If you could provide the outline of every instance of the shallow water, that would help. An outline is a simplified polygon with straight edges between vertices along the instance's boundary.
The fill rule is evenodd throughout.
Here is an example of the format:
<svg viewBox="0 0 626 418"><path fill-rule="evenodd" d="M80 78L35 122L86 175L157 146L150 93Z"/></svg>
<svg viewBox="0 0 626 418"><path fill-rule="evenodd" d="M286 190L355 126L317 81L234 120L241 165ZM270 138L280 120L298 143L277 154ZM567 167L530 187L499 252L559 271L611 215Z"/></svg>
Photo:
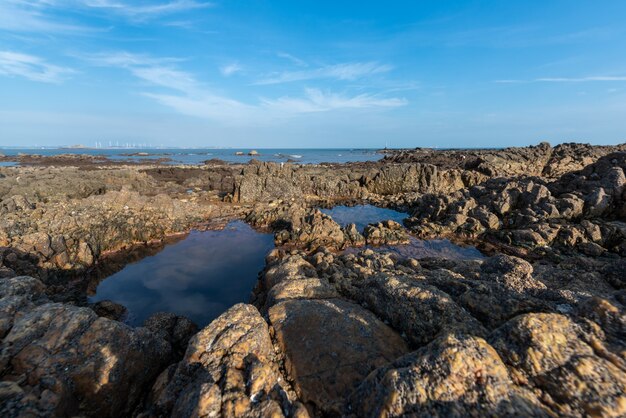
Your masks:
<svg viewBox="0 0 626 418"><path fill-rule="evenodd" d="M230 162L245 163L253 159L264 161L285 162L290 161L303 164L315 164L323 162L338 163L366 161L376 161L384 156L373 149L265 149L257 148L258 155L249 157L248 153L253 149L223 149L207 148L203 149L161 148L135 148L93 149L43 148L30 148L26 149L8 148L2 148L2 153L8 156L22 154L38 154L48 156L63 154L81 154L106 156L112 160L130 160L135 161L150 160L158 158L167 158L172 159L167 164L201 164L205 161L215 158ZM146 153L149 155L128 155L137 153ZM244 155L236 155L237 151Z"/></svg>
<svg viewBox="0 0 626 418"><path fill-rule="evenodd" d="M358 205L354 206L336 206L330 209L321 209L322 212L332 217L336 222L342 226L346 226L347 224L354 223L359 231L363 231L366 226L371 223L375 223L386 220L392 220L400 223L409 216L408 214L390 209L381 208L371 205Z"/></svg>
<svg viewBox="0 0 626 418"><path fill-rule="evenodd" d="M376 251L392 252L397 254L402 257L420 258L435 257L463 259L475 259L484 257L475 247L462 247L454 244L448 240L420 240L410 236L410 243L405 245L376 247ZM322 209L323 212L329 215L338 223L342 226L352 223L356 224L357 229L362 232L367 225L371 223L375 223L386 220L393 220L400 223L409 216L408 214L390 209L382 208L371 205L357 205L355 206L337 206L331 209ZM347 254L362 251L362 248L351 248L346 250Z"/></svg>
<svg viewBox="0 0 626 418"><path fill-rule="evenodd" d="M234 304L248 301L257 280L257 273L263 269L265 256L273 247L273 235L256 232L248 225L238 220L229 224L223 231L194 231L186 238L165 248L157 254L128 265L120 271L105 279L98 285L95 296L90 298L90 303L108 299L128 307L129 314L126 322L135 326L140 325L153 313L163 311L186 316L202 327L214 319Z"/></svg>
<svg viewBox="0 0 626 418"><path fill-rule="evenodd" d="M264 267L266 254L274 248L273 235L257 232L244 222L236 221L228 224L222 231L193 231L186 238L165 246L162 250L133 262L101 281L89 301L111 300L125 306L129 311L125 322L138 327L151 315L157 312L170 312L190 318L202 328L234 304L249 301L259 273ZM377 247L377 251L392 252L404 257L422 258L435 257L469 259L482 258L481 253L474 248L466 248L455 245L447 240L436 240L422 241L412 237L409 245ZM407 214L388 209L382 209L367 204L351 207L342 206L323 210L341 224L355 223L361 231L367 224L389 219L401 222ZM364 248L349 248L345 252L359 252Z"/></svg>
<svg viewBox="0 0 626 418"><path fill-rule="evenodd" d="M455 259L480 259L484 257L480 251L474 247L464 247L457 245L446 239L424 240L420 240L410 236L410 243L405 245L388 246L380 247L380 251L387 252L391 252L397 254L402 257L417 259L431 257Z"/></svg>

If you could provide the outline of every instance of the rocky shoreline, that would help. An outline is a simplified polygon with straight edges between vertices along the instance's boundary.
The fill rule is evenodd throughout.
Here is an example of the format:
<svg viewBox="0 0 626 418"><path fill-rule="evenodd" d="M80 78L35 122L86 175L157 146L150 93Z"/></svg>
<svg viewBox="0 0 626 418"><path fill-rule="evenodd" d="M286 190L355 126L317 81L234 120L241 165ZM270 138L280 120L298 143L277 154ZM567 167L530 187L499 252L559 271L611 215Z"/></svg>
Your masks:
<svg viewBox="0 0 626 418"><path fill-rule="evenodd" d="M257 162L233 165L213 159L200 166L163 166L151 161L133 164L68 157L37 160L37 164L0 168L0 415L10 417L45 416L151 417L240 416L625 416L626 404L626 146L542 145L500 150L388 150L380 162L304 165ZM150 246L197 228L213 228L241 218L257 229L273 232L276 249L269 253L249 304L237 304L199 331L190 320L170 313L156 313L139 328L118 321L124 308L112 303L87 304L86 295L94 287L90 273L98 269L103 276L156 249ZM488 257L478 260L427 258L419 260L378 250L379 246L401 244L413 239L445 238L478 248ZM404 225L385 220L358 230L354 224L342 226L319 208L362 203L392 208L408 213ZM345 252L341 250L368 245L367 249Z"/></svg>

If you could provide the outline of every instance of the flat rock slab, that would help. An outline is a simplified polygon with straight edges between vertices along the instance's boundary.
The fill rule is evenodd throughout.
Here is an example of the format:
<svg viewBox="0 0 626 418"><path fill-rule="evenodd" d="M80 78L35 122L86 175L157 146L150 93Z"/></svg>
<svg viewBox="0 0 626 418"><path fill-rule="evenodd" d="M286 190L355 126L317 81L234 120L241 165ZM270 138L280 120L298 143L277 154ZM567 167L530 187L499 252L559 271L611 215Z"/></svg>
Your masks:
<svg viewBox="0 0 626 418"><path fill-rule="evenodd" d="M402 338L370 312L353 303L340 299L326 299L324 300L287 300L273 306L269 311L270 321L274 328L276 339L281 349L285 354L285 366L289 375L294 379L294 386L300 398L314 412L333 414L341 413L344 401L356 386L372 371L392 361L408 352L408 347Z"/></svg>

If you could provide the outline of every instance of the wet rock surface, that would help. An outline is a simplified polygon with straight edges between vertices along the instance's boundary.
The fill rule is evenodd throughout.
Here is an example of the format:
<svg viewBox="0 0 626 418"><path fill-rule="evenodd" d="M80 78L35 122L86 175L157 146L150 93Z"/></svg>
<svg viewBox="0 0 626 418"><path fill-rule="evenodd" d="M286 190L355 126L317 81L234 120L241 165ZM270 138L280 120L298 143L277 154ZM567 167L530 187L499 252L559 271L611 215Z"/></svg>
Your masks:
<svg viewBox="0 0 626 418"><path fill-rule="evenodd" d="M579 144L545 145L501 150L395 150L380 162L306 166L257 162L241 165L212 161L198 167L129 166L84 158L40 159L30 167L0 167L0 415L10 417L43 416L278 416L572 416L626 416L626 152L624 145L601 147ZM124 325L125 307L106 300L87 307L85 273L126 249L236 218L244 219L254 227L273 232L277 248L269 253L249 304L236 304L200 331L189 319L166 312L153 315L140 328ZM413 258L378 248L417 239L444 238L481 248L486 258ZM411 214L402 224L382 219L363 228L338 222L317 208L365 202Z"/></svg>

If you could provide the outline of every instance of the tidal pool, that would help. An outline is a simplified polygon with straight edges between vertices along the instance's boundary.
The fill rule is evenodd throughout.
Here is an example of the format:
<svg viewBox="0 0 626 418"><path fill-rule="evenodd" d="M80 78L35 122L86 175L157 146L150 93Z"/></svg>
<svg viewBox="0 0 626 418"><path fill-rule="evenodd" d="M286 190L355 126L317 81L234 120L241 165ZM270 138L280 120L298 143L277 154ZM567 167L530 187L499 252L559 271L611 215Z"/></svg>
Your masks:
<svg viewBox="0 0 626 418"><path fill-rule="evenodd" d="M457 245L446 239L421 240L410 236L410 243L404 245L388 246L380 247L380 251L395 253L402 257L419 258L435 257L440 258L463 259L479 259L484 257L480 251L474 247L464 247Z"/></svg>
<svg viewBox="0 0 626 418"><path fill-rule="evenodd" d="M359 231L363 231L366 226L371 223L375 223L386 220L392 220L400 223L409 216L409 214L386 208L381 208L371 205L357 205L355 206L336 206L330 209L321 209L322 212L332 217L336 222L342 226L346 226L347 224L354 223Z"/></svg>
<svg viewBox="0 0 626 418"><path fill-rule="evenodd" d="M138 326L153 313L163 311L186 316L202 327L210 322L234 304L248 301L257 280L258 272L263 269L265 256L273 247L273 235L256 232L244 222L236 221L228 224L222 231L193 231L183 240L167 246L161 251L131 264L100 282L90 302L109 300L122 304L128 309L127 324Z"/></svg>
<svg viewBox="0 0 626 418"><path fill-rule="evenodd" d="M420 258L433 257L464 259L471 259L482 258L483 256L476 248L459 246L446 239L420 240L411 236L409 244L402 245L378 247L374 248L377 251L392 252L404 257ZM391 209L381 208L371 205L357 205L355 206L337 206L330 209L321 209L321 211L329 215L338 223L342 226L352 223L356 225L357 229L362 232L367 225L371 223L375 223L386 220L393 220L400 223L410 215ZM359 252L363 248L349 248L345 252Z"/></svg>

